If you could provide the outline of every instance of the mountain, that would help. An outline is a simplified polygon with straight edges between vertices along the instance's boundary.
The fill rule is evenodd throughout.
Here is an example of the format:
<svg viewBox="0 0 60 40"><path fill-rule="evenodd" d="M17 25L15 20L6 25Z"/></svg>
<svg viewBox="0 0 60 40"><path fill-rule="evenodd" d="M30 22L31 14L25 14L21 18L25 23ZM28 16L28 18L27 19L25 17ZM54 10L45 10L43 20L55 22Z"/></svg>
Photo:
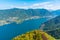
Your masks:
<svg viewBox="0 0 60 40"><path fill-rule="evenodd" d="M25 18L33 16L41 16L39 17L44 16L52 15L51 14L48 10L44 9L26 9L28 10L24 9L13 8L13 9L0 10L0 17L1 15L0 19L3 19L1 17L5 18L14 17L18 17L22 19L23 18Z"/></svg>
<svg viewBox="0 0 60 40"><path fill-rule="evenodd" d="M60 15L60 10L55 10L51 12L54 14L52 15Z"/></svg>
<svg viewBox="0 0 60 40"><path fill-rule="evenodd" d="M53 17L50 15L52 15L50 11L46 9L21 9L17 8L13 8L11 9L0 10L0 26L8 24L15 22L18 24L21 23L26 20L34 19L39 18L37 19L41 18L45 18L49 19Z"/></svg>
<svg viewBox="0 0 60 40"><path fill-rule="evenodd" d="M57 39L60 39L60 16L58 16L54 18L50 20L49 20L41 25L40 29L46 32L51 35Z"/></svg>
<svg viewBox="0 0 60 40"><path fill-rule="evenodd" d="M59 29L48 31L45 32L57 39L60 39L60 27Z"/></svg>
<svg viewBox="0 0 60 40"><path fill-rule="evenodd" d="M54 40L56 39L52 37L46 33L39 30L33 30L35 31L28 32L24 34L18 36L12 39L13 40Z"/></svg>
<svg viewBox="0 0 60 40"><path fill-rule="evenodd" d="M27 11L31 14L33 15L31 16L48 16L52 14L46 9L29 9Z"/></svg>
<svg viewBox="0 0 60 40"><path fill-rule="evenodd" d="M49 19L46 23L45 21L41 26L41 29L46 30L50 31L48 30L54 30L60 28L60 16L58 16L54 18L50 20Z"/></svg>
<svg viewBox="0 0 60 40"><path fill-rule="evenodd" d="M30 18L28 17L38 16L42 18L43 17L47 17L57 14L59 15L60 11L60 10L52 11L45 9L21 9L17 8L14 8L10 9L0 10L0 20L6 20L10 18L13 19L15 17L19 18L20 20L23 19Z"/></svg>

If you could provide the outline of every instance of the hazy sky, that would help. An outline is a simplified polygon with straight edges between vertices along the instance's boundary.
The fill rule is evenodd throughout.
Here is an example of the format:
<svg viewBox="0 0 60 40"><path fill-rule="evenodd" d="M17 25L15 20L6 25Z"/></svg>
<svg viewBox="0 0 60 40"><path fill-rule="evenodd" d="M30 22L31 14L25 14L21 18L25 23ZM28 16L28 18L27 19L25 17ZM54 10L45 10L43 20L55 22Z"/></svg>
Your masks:
<svg viewBox="0 0 60 40"><path fill-rule="evenodd" d="M4 9L17 8L21 8L26 9L31 8L35 9L36 8L41 8L50 9L57 10L55 9L60 9L60 0L0 0L0 9Z"/></svg>

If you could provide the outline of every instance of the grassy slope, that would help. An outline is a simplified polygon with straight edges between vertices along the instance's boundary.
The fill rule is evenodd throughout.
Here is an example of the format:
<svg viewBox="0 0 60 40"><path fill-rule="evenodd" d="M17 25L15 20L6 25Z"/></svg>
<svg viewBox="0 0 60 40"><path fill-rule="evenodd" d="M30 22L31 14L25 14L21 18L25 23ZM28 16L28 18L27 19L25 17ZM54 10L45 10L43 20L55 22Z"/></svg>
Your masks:
<svg viewBox="0 0 60 40"><path fill-rule="evenodd" d="M18 36L12 39L13 40L54 40L56 39L52 37L46 33L39 30L33 30L35 31L28 32L24 34Z"/></svg>

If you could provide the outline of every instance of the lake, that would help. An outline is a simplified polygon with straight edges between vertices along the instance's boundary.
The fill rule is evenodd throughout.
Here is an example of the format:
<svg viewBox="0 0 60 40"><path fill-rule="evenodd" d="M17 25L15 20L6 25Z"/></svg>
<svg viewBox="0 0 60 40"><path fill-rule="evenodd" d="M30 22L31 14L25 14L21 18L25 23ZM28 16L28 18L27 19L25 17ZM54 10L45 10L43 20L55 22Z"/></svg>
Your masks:
<svg viewBox="0 0 60 40"><path fill-rule="evenodd" d="M23 23L19 24L13 23L6 25L0 27L0 40L11 40L12 38L21 34L23 34L27 32L32 30L39 29L40 25L44 22L48 20L45 18L41 18L43 19L35 19L24 21Z"/></svg>

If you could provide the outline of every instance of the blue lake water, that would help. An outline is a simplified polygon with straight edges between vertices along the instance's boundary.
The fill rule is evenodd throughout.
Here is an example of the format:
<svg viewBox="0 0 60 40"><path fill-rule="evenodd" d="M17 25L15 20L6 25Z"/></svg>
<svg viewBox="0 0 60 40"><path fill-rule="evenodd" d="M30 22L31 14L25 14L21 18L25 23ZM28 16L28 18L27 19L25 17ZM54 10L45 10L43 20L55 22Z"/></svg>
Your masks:
<svg viewBox="0 0 60 40"><path fill-rule="evenodd" d="M42 23L46 21L46 18L41 18L43 19L37 19L24 21L23 23L19 24L13 23L6 25L0 27L0 40L10 40L14 37L21 34L25 33L32 30L39 29L39 27L41 24Z"/></svg>

